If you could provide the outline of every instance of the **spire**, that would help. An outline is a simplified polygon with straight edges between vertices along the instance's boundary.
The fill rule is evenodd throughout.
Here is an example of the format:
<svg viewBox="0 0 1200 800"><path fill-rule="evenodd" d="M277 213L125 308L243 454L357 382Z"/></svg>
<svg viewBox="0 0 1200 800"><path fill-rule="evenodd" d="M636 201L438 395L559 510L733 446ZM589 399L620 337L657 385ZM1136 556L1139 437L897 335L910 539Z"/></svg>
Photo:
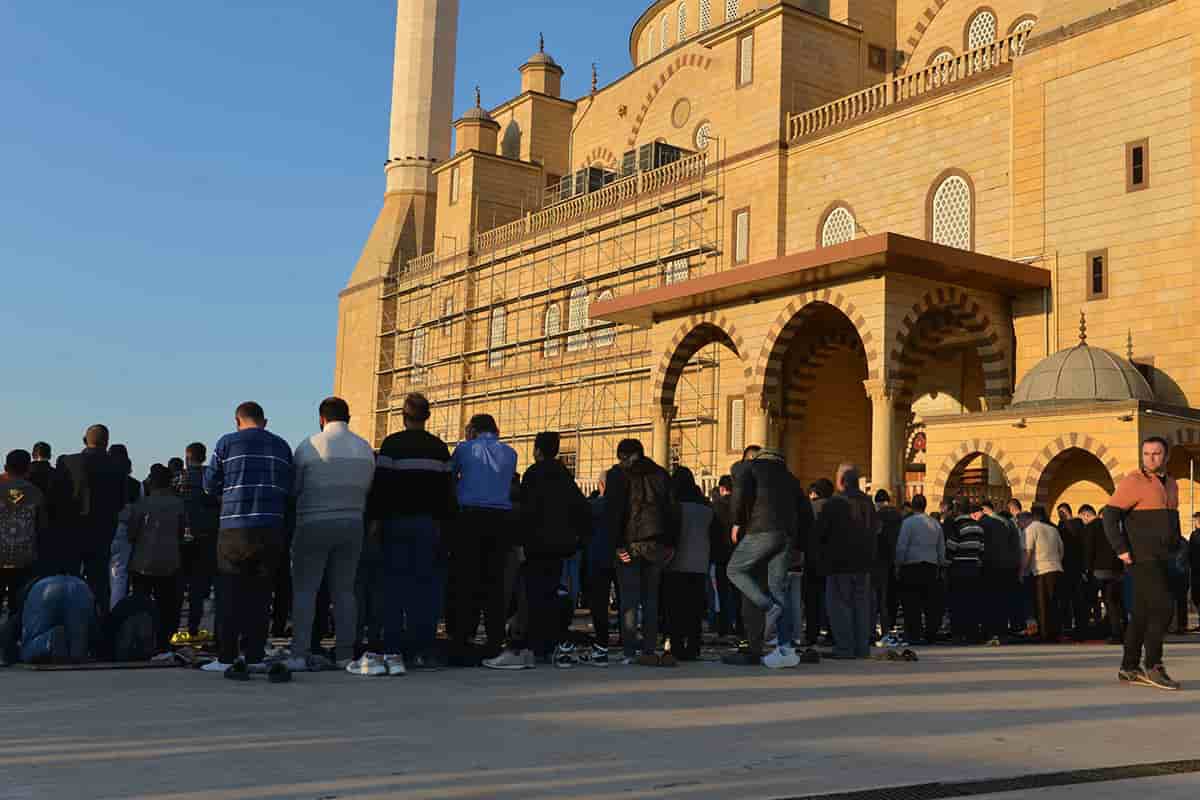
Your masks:
<svg viewBox="0 0 1200 800"><path fill-rule="evenodd" d="M1134 352L1133 347L1132 332L1129 328L1127 339L1127 358L1131 363L1133 360L1133 354Z"/></svg>
<svg viewBox="0 0 1200 800"><path fill-rule="evenodd" d="M1081 308L1079 328L1080 332L1079 337L1081 345L1086 345L1087 335L1087 326L1085 313Z"/></svg>
<svg viewBox="0 0 1200 800"><path fill-rule="evenodd" d="M544 35L541 33L539 33L539 53L545 53L544 42Z"/></svg>
<svg viewBox="0 0 1200 800"><path fill-rule="evenodd" d="M597 64L593 61L592 68L591 95L595 95L598 88L598 77Z"/></svg>
<svg viewBox="0 0 1200 800"><path fill-rule="evenodd" d="M481 108L481 93L480 88L477 84L475 87L475 108Z"/></svg>

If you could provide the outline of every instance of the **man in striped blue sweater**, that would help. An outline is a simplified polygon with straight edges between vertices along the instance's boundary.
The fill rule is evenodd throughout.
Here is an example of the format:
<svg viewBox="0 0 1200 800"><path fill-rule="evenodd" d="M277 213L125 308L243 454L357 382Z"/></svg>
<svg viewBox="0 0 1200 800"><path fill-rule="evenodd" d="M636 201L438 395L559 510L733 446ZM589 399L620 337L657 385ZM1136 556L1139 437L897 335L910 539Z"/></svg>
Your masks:
<svg viewBox="0 0 1200 800"><path fill-rule="evenodd" d="M946 556L950 563L949 574L952 631L957 644L977 643L982 640L983 605L986 599L983 589L982 573L986 534L980 521L983 515L982 508L978 503L960 498L955 503L956 518L944 526L946 534Z"/></svg>
<svg viewBox="0 0 1200 800"><path fill-rule="evenodd" d="M221 501L220 524L217 547L217 565L221 583L218 593L218 614L220 621L218 661L208 667L213 671L222 670L239 660L239 650L249 664L263 661L267 634L266 610L270 599L271 581L284 555L285 515L293 480L293 455L288 442L266 430L267 421L262 407L253 401L240 404L235 412L236 432L222 436L215 446L204 477L204 490ZM238 676L245 672L239 664Z"/></svg>

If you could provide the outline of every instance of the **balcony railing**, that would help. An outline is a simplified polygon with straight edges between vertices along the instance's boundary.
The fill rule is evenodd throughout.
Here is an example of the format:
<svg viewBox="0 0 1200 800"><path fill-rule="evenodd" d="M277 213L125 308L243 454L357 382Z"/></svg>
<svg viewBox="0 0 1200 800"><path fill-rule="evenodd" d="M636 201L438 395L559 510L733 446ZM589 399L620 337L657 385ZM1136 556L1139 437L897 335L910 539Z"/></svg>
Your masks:
<svg viewBox="0 0 1200 800"><path fill-rule="evenodd" d="M930 64L922 69L907 73L816 108L788 117L788 141L809 137L822 131L848 123L894 105L906 102L1009 63L1022 52L1031 31L1021 31L1003 39L954 57L948 57Z"/></svg>

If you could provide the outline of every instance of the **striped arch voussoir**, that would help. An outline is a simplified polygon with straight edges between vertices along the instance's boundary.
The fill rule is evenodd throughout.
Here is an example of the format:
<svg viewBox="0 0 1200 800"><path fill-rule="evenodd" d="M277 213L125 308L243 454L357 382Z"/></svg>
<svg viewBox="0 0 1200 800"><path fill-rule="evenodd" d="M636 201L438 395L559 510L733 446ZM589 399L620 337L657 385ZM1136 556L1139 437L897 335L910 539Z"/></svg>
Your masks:
<svg viewBox="0 0 1200 800"><path fill-rule="evenodd" d="M786 378L787 390L782 411L784 417L798 421L803 420L806 412L809 393L815 387L820 368L840 354L849 352L865 358L866 352L858 336L849 332L842 332L825 335L812 344L796 365L797 370Z"/></svg>
<svg viewBox="0 0 1200 800"><path fill-rule="evenodd" d="M931 485L936 489L932 499L938 502L945 497L945 491L952 476L968 459L980 455L986 455L1000 465L1011 488L1015 494L1019 487L1017 469L1008 454L999 445L989 440L972 439L961 442L951 454L944 459L933 481L926 485Z"/></svg>
<svg viewBox="0 0 1200 800"><path fill-rule="evenodd" d="M675 392L679 377L684 367L699 350L711 343L722 343L742 359L746 351L745 342L733 323L724 314L711 313L691 316L679 326L652 373L651 384L654 398L664 409L674 406Z"/></svg>
<svg viewBox="0 0 1200 800"><path fill-rule="evenodd" d="M627 147L632 148L636 145L638 135L643 124L654 101L669 80L683 68L697 68L708 71L712 63L712 58L699 54L693 53L689 54L681 53L663 68L648 91L634 120L631 130L626 143Z"/></svg>
<svg viewBox="0 0 1200 800"><path fill-rule="evenodd" d="M938 13L948 0L930 0L926 8L918 19L903 46L905 47L910 55L915 52L923 36ZM911 58L906 66L906 71L913 63Z"/></svg>
<svg viewBox="0 0 1200 800"><path fill-rule="evenodd" d="M1077 449L1090 453L1098 459L1106 469L1115 484L1119 482L1125 471L1118 457L1107 445L1090 435L1071 431L1060 435L1043 447L1034 460L1025 478L1022 488L1025 495L1034 497L1037 503L1044 503L1048 501L1049 486L1065 460L1062 456L1069 451Z"/></svg>
<svg viewBox="0 0 1200 800"><path fill-rule="evenodd" d="M925 293L902 321L889 356L889 376L901 382L901 398L911 401L917 380L922 368L948 334L964 331L971 335L983 368L985 397L997 402L1011 394L1008 360L1002 338L994 323L977 302L972 301L964 291L955 287L941 287ZM922 320L932 319L933 329L921 325Z"/></svg>

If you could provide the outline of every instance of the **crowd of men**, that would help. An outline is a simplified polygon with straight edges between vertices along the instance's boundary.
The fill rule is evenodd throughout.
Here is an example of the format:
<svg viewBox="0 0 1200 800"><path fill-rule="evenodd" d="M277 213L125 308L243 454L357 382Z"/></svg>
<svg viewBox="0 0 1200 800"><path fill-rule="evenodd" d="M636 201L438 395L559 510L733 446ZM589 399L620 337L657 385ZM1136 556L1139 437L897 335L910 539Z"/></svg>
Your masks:
<svg viewBox="0 0 1200 800"><path fill-rule="evenodd" d="M1124 646L1121 682L1176 689L1163 664L1163 635L1187 630L1189 572L1200 574L1200 514L1189 540L1180 535L1177 484L1164 472L1169 444L1155 437L1142 444L1142 469L1125 477L1101 508L1058 506L1054 525L1044 507L953 498L934 513L920 494L897 507L885 490L869 498L852 463L806 486L792 474L781 450L751 446L707 497L687 467L655 464L637 439L624 439L590 499L559 459L558 433L537 434L532 464L519 473L517 455L489 414L474 415L455 451L425 429L431 411L426 397L411 393L402 405L403 429L387 437L377 451L349 429L350 409L340 398L327 398L318 409L320 431L294 448L270 431L257 402L238 405L235 430L209 449L197 441L166 465L154 464L143 484L132 478L129 454L101 424L87 428L82 452L61 457L53 468L47 444L8 453L0 483L0 601L9 611L0 632L0 658L6 662L169 657L173 645L204 643L205 602L215 595L215 659L203 667L242 681L258 668L283 681L294 671L341 668L366 677L458 665L507 670L610 664L610 606L619 608L619 663L664 667L699 658L706 622L725 644L741 643L722 661L778 669L821 660L818 644L835 660L867 658L878 645L892 658L917 659L909 645L1081 641L1100 634ZM570 624L577 606L591 610L591 635L582 642ZM267 634L284 635L291 619L291 650L270 659ZM1190 598L1200 608L1200 579ZM333 632L333 650L320 645Z"/></svg>

